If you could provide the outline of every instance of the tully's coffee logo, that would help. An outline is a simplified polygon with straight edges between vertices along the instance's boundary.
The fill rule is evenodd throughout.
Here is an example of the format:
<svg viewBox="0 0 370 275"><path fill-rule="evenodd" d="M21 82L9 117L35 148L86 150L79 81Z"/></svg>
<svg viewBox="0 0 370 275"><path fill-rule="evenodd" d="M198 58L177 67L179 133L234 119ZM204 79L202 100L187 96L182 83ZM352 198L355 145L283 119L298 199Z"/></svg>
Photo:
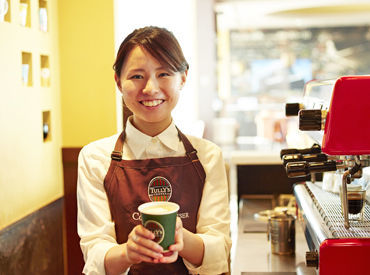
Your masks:
<svg viewBox="0 0 370 275"><path fill-rule="evenodd" d="M151 231L155 236L154 241L158 243L161 243L164 238L165 232L163 226L159 223L155 221L151 220L149 220L145 222L144 227Z"/></svg>
<svg viewBox="0 0 370 275"><path fill-rule="evenodd" d="M148 186L148 195L150 200L153 201L167 201L171 198L172 192L172 188L170 183L166 178L159 176L155 176L150 182Z"/></svg>

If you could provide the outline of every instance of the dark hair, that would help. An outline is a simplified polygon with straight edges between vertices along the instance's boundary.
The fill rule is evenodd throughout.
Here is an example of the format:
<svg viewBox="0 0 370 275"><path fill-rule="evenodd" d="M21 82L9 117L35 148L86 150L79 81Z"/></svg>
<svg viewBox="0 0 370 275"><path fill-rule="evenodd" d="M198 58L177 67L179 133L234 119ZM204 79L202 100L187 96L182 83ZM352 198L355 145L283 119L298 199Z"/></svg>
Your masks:
<svg viewBox="0 0 370 275"><path fill-rule="evenodd" d="M117 76L120 77L122 67L128 55L134 47L139 46L146 50L149 53L164 67L174 72L184 72L190 67L185 59L181 48L173 33L164 28L152 26L149 26L141 28L135 30L124 39L119 48L113 68Z"/></svg>

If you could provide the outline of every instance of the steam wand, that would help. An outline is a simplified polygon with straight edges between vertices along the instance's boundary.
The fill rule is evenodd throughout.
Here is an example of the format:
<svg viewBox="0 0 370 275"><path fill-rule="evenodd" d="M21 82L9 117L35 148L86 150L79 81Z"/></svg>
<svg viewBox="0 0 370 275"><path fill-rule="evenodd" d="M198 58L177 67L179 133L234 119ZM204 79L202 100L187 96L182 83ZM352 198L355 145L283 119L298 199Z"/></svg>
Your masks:
<svg viewBox="0 0 370 275"><path fill-rule="evenodd" d="M347 187L347 183L350 183L350 180L353 175L361 169L361 164L360 160L358 156L355 156L355 164L353 167L348 170L344 172L342 179L342 195L341 193L342 199L343 208L344 224L345 228L348 229L350 228L348 213L348 204Z"/></svg>

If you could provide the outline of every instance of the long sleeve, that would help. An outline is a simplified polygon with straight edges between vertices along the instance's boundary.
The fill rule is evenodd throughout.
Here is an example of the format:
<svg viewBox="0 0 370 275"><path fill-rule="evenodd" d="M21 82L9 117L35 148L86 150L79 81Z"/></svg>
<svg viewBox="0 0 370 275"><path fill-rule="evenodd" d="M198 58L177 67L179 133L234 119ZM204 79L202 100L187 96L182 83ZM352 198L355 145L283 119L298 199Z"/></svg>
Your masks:
<svg viewBox="0 0 370 275"><path fill-rule="evenodd" d="M85 260L85 264L83 273L89 275L100 274L105 274L104 259L106 252L112 247L118 245L115 238L114 222L112 222L107 198L104 188L103 182L110 162L109 155L108 156L96 147L92 151L89 145L81 150L78 161L78 176L77 191L78 213L78 233L81 239L80 244Z"/></svg>
<svg viewBox="0 0 370 275"><path fill-rule="evenodd" d="M228 184L224 162L221 151L218 147L211 143L207 142L202 142L202 146L197 148L198 152L198 156L206 172L206 179L201 202L198 214L197 233L203 240L205 250L202 265L195 267L184 259L184 263L192 274L220 274L228 271L228 261L231 244L230 233L230 218L228 192ZM198 144L194 141L192 141L194 145Z"/></svg>

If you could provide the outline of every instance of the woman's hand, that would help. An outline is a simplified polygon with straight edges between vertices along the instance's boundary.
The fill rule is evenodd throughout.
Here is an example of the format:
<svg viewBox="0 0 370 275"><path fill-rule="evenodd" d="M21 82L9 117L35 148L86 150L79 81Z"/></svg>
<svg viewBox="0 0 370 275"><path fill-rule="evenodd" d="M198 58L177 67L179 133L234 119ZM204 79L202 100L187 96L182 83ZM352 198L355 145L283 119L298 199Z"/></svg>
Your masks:
<svg viewBox="0 0 370 275"><path fill-rule="evenodd" d="M144 226L140 225L135 226L129 234L127 242L118 246L111 248L107 253L105 257L105 266L106 274L111 275L120 274L129 268L131 265L143 262L156 263L171 263L176 261L178 257L178 253L182 250L184 246L182 221L177 216L176 224L175 239L175 243L168 248L171 253L162 254L163 249L160 245L153 241L155 237L153 233L145 228Z"/></svg>
<svg viewBox="0 0 370 275"><path fill-rule="evenodd" d="M163 253L163 248L155 242L153 241L154 237L153 233L145 228L141 225L137 225L137 226L133 228L128 237L127 242L118 246L115 246L108 250L105 256L104 262L105 270L107 275L113 275L120 274L128 269L131 265L141 263L141 262L158 263L161 258L163 258L162 251Z"/></svg>
<svg viewBox="0 0 370 275"><path fill-rule="evenodd" d="M175 243L171 245L170 245L169 249L170 253L165 253L164 257L159 259L160 264L161 263L171 263L176 261L178 257L178 253L182 250L184 246L183 237L183 227L181 219L178 216L176 222L175 239Z"/></svg>
<svg viewBox="0 0 370 275"><path fill-rule="evenodd" d="M162 253L163 249L160 245L153 241L155 237L153 233L147 229L142 225L138 225L129 233L128 240L126 244L126 257L128 262L132 264L137 264L141 262L158 263L161 258L163 258Z"/></svg>

